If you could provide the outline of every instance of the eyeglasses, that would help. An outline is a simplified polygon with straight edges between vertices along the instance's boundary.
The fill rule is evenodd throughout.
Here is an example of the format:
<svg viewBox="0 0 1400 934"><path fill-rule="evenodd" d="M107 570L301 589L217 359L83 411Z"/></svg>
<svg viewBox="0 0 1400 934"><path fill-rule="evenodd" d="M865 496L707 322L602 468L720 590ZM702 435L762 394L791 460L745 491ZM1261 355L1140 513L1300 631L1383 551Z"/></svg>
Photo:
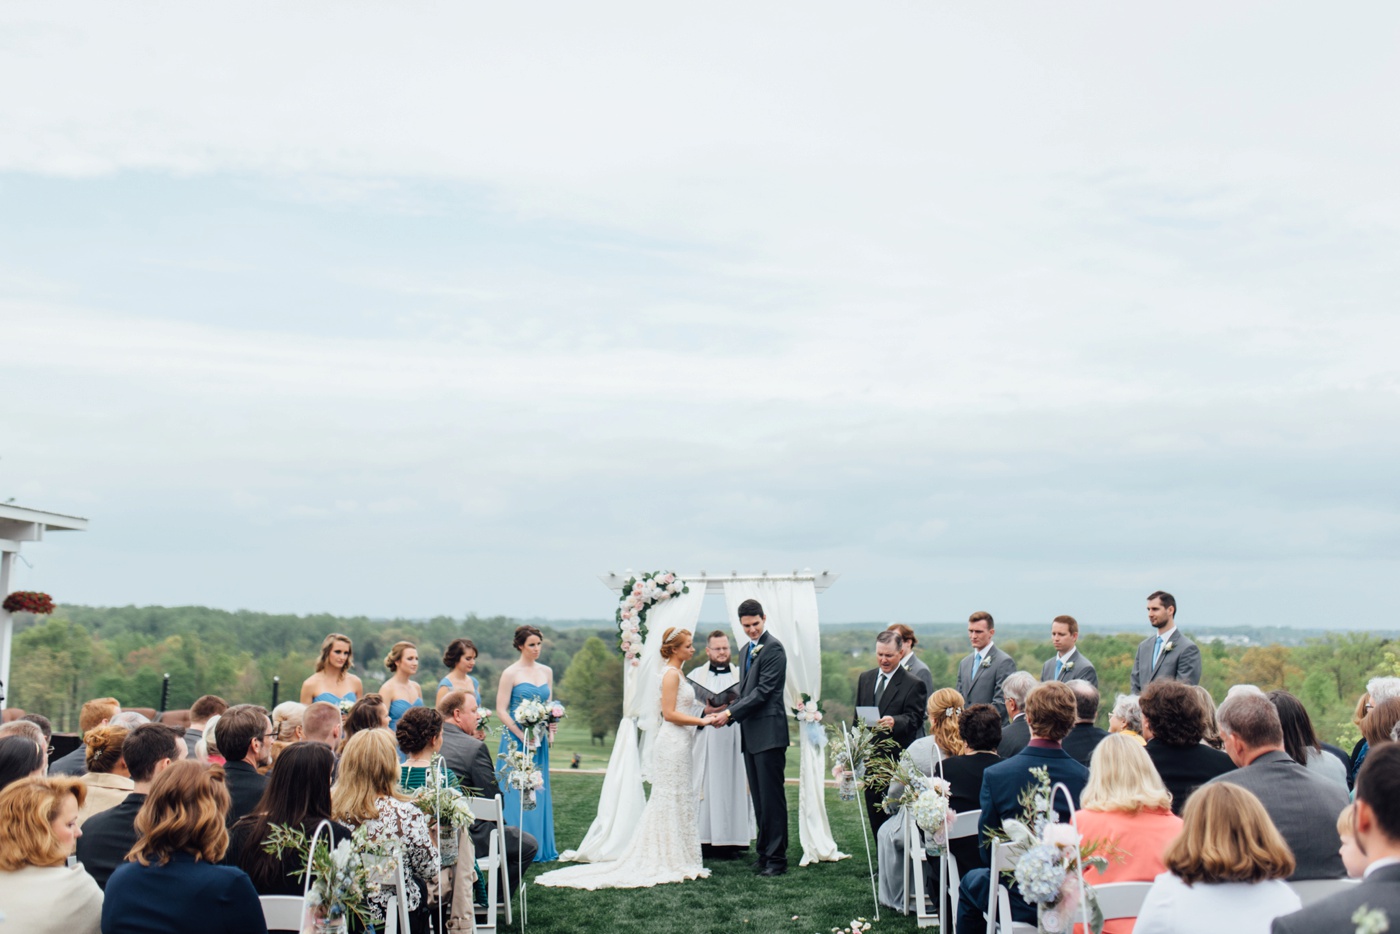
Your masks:
<svg viewBox="0 0 1400 934"><path fill-rule="evenodd" d="M49 745L46 751L48 756L53 756L55 752L55 746Z"/></svg>

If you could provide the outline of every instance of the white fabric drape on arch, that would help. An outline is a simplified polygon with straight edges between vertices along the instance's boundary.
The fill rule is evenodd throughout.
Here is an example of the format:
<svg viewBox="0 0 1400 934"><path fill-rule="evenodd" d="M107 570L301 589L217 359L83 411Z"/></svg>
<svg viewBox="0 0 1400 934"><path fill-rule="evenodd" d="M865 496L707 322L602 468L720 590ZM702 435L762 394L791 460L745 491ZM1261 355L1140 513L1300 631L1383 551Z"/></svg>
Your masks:
<svg viewBox="0 0 1400 934"><path fill-rule="evenodd" d="M749 640L738 623L738 607L746 599L756 599L762 604L766 618L765 629L773 634L785 647L787 662L785 704L794 708L805 692L815 701L821 698L821 653L816 591L813 580L772 579L724 581L724 593L729 618L732 622L736 647L742 647ZM825 804L825 751L799 735L799 838L803 851L800 866L819 861L834 861L850 857L838 849L831 832Z"/></svg>
<svg viewBox="0 0 1400 934"><path fill-rule="evenodd" d="M624 669L624 708L599 799L597 814L578 849L560 854L560 861L599 862L615 860L622 857L640 820L645 801L639 739L635 719L640 713L644 699L636 695L637 670L627 665ZM648 610L646 647L641 654L641 658L656 657L655 650L666 630L673 626L689 630L694 633L704 598L705 584L691 586L689 593L680 594Z"/></svg>

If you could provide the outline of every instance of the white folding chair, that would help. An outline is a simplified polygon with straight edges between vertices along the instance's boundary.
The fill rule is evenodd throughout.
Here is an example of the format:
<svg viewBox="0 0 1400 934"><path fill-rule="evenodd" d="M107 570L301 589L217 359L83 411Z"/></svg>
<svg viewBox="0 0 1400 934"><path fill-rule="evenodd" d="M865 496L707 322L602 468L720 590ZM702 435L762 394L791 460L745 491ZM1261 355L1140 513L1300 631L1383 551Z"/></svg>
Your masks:
<svg viewBox="0 0 1400 934"><path fill-rule="evenodd" d="M939 878L939 899L938 910L940 919L947 916L949 923L941 929L951 932L955 931L960 889L960 870L949 846L942 859L942 866ZM981 813L980 809L956 815L948 834L949 845L955 839L975 838L978 833ZM942 914L946 905L948 911L947 915Z"/></svg>
<svg viewBox="0 0 1400 934"><path fill-rule="evenodd" d="M1353 886L1359 885L1358 880L1346 879L1314 879L1308 880L1291 881L1286 883L1297 895L1305 908L1314 903L1339 892L1351 891Z"/></svg>
<svg viewBox="0 0 1400 934"><path fill-rule="evenodd" d="M914 820L910 808L906 807L901 810L901 817L903 821L904 847L903 871L904 875L904 896L903 913L907 915L912 901L918 927L934 926L938 921L936 910L930 909L925 890L924 868L927 861L927 855L921 830Z"/></svg>
<svg viewBox="0 0 1400 934"><path fill-rule="evenodd" d="M1009 891L1000 881L1000 841L993 840L991 844L988 908L986 916L988 934L1036 934L1037 925L1012 920Z"/></svg>
<svg viewBox="0 0 1400 934"><path fill-rule="evenodd" d="M505 838L502 797L498 794L491 798L473 797L468 800L473 813L477 818L495 824L490 834L488 849L485 855L477 855L478 866L487 873L487 902L484 918L477 916L477 931L492 934L497 930L500 905L504 902L506 924L513 923L512 911L511 872L506 865Z"/></svg>
<svg viewBox="0 0 1400 934"><path fill-rule="evenodd" d="M1148 882L1121 882L1117 883L1106 883L1092 886L1105 920L1122 919L1136 919L1152 884Z"/></svg>
<svg viewBox="0 0 1400 934"><path fill-rule="evenodd" d="M265 919L265 925L269 930L290 931L301 931L303 922L304 901L302 897L282 895L261 895L259 899Z"/></svg>

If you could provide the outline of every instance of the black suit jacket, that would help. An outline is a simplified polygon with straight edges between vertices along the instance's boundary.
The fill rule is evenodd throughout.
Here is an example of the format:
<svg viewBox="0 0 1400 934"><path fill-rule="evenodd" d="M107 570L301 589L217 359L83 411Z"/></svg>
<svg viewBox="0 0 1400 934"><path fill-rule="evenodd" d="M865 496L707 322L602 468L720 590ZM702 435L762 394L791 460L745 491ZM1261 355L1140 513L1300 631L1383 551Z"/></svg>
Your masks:
<svg viewBox="0 0 1400 934"><path fill-rule="evenodd" d="M225 785L230 795L231 803L227 821L230 826L243 816L253 811L265 790L267 780L265 776L258 774L255 768L245 762L238 761L225 763Z"/></svg>
<svg viewBox="0 0 1400 934"><path fill-rule="evenodd" d="M749 653L748 645L740 652L740 669L743 673L739 685L740 697L728 708L729 718L741 724L741 747L743 752L751 754L779 748L785 749L789 744L788 717L783 698L786 678L786 660L783 645L766 630L757 642L762 647L744 670L744 665Z"/></svg>
<svg viewBox="0 0 1400 934"><path fill-rule="evenodd" d="M1062 747L1064 751L1088 769L1091 757L1098 744L1110 734L1092 723L1080 723L1075 726L1062 742Z"/></svg>
<svg viewBox="0 0 1400 934"><path fill-rule="evenodd" d="M998 746L997 753L1003 759L1007 759L1018 754L1027 747L1030 740L1030 730L1024 714L1019 714L1012 722L1003 728L1001 741Z"/></svg>
<svg viewBox="0 0 1400 934"><path fill-rule="evenodd" d="M927 691L923 683L897 664L878 705L880 716L891 716L895 722L890 737L903 748L907 748L917 737L920 724L924 722ZM875 690L880 670L876 668L865 671L859 676L856 694L856 706L877 706L874 697Z"/></svg>
<svg viewBox="0 0 1400 934"><path fill-rule="evenodd" d="M979 810L983 774L988 768L1002 761L999 755L987 751L970 755L950 757L943 760L943 777L951 784L949 805L954 812L960 814ZM974 836L955 840L950 843L949 848L956 861L961 875L982 864L978 839Z"/></svg>
<svg viewBox="0 0 1400 934"><path fill-rule="evenodd" d="M77 842L77 856L82 865L104 891L108 880L113 871L124 862L127 854L137 841L138 835L134 827L134 819L147 798L146 794L133 792L112 808L94 815L84 822L81 835Z"/></svg>
<svg viewBox="0 0 1400 934"><path fill-rule="evenodd" d="M1145 749L1168 791L1172 796L1172 810L1175 815L1181 815L1188 797L1198 787L1211 779L1234 770L1234 764L1227 754L1200 744L1184 747L1170 746L1156 739L1147 741Z"/></svg>
<svg viewBox="0 0 1400 934"><path fill-rule="evenodd" d="M1400 865L1391 865L1378 869L1353 888L1322 900L1297 912L1277 918L1272 923L1271 934L1316 934L1320 932L1348 932L1358 929L1351 916L1363 905L1386 913L1393 929L1396 919L1400 917Z"/></svg>

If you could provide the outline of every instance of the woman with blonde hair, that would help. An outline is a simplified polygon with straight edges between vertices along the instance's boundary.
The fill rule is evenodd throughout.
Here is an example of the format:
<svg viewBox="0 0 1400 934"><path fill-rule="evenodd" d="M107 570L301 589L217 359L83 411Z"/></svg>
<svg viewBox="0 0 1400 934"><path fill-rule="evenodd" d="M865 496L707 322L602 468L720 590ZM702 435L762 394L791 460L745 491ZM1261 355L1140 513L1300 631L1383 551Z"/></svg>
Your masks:
<svg viewBox="0 0 1400 934"><path fill-rule="evenodd" d="M1295 869L1295 857L1256 796L1244 788L1224 781L1205 784L1192 794L1185 805L1182 833L1167 849L1163 859L1167 871L1156 877L1138 916L1134 934L1268 934L1273 919L1300 909L1300 899L1285 882Z"/></svg>
<svg viewBox="0 0 1400 934"><path fill-rule="evenodd" d="M1107 736L1097 745L1090 761L1090 777L1081 795L1081 809L1075 814L1079 830L1085 839L1101 839L1115 855L1104 872L1086 866L1086 880L1093 884L1136 881L1149 882L1165 871L1162 854L1182 830L1183 820L1171 813L1171 798L1145 750L1132 738L1119 733ZM1125 934L1134 930L1132 919L1108 920L1103 930L1107 934Z"/></svg>
<svg viewBox="0 0 1400 934"><path fill-rule="evenodd" d="M959 730L960 717L964 708L964 697L953 688L943 688L934 692L927 700L928 735L916 739L907 749L908 756L920 773L942 777L942 760L962 756L967 748ZM900 910L904 909L905 899L903 863L905 844L905 829L903 819L885 820L876 833L879 883L878 890L881 903ZM888 797L897 798L904 794L905 788L900 782L892 782L888 790Z"/></svg>
<svg viewBox="0 0 1400 934"><path fill-rule="evenodd" d="M248 876L238 867L219 865L228 848L229 836L224 822L231 802L220 769L207 767L195 761L175 761L157 775L135 820L138 837L125 862L112 873L106 886L102 920L102 934L180 934L194 929L210 934L267 933L259 898Z"/></svg>
<svg viewBox="0 0 1400 934"><path fill-rule="evenodd" d="M357 732L345 746L339 765L338 778L331 790L332 818L352 828L364 825L371 840L402 847L407 888L405 900L415 932L425 927L427 915L424 909L425 883L438 872L439 853L433 842L427 818L398 787L400 770L397 745L393 733L377 728ZM372 919L376 926L384 922L389 893L381 890L371 895L369 901Z"/></svg>
<svg viewBox="0 0 1400 934"><path fill-rule="evenodd" d="M79 827L93 815L109 809L122 802L134 788L122 754L122 745L130 731L124 727L108 725L89 730L84 739L87 773L81 777L88 790L87 798L79 810Z"/></svg>
<svg viewBox="0 0 1400 934"><path fill-rule="evenodd" d="M419 654L415 644L401 640L393 645L383 661L384 667L392 674L379 688L379 693L388 705L389 721L388 729L394 730L399 720L409 708L424 706L423 693L420 685L412 679L419 669Z"/></svg>
<svg viewBox="0 0 1400 934"><path fill-rule="evenodd" d="M353 643L349 637L339 633L330 633L323 641L313 675L305 680L301 688L299 702L304 705L319 701L329 702L338 706L345 701L354 702L364 693L361 678L351 673L353 657Z"/></svg>
<svg viewBox="0 0 1400 934"><path fill-rule="evenodd" d="M98 934L101 924L103 894L92 877L80 867L68 869L65 860L74 853L79 835L78 813L87 793L86 785L74 777L42 777L17 780L0 792L0 908L4 915L4 929L29 934Z"/></svg>
<svg viewBox="0 0 1400 934"><path fill-rule="evenodd" d="M294 701L286 701L274 708L270 717L274 734L272 745L272 766L276 763L278 757L289 745L304 740L303 725L303 717L307 705Z"/></svg>

